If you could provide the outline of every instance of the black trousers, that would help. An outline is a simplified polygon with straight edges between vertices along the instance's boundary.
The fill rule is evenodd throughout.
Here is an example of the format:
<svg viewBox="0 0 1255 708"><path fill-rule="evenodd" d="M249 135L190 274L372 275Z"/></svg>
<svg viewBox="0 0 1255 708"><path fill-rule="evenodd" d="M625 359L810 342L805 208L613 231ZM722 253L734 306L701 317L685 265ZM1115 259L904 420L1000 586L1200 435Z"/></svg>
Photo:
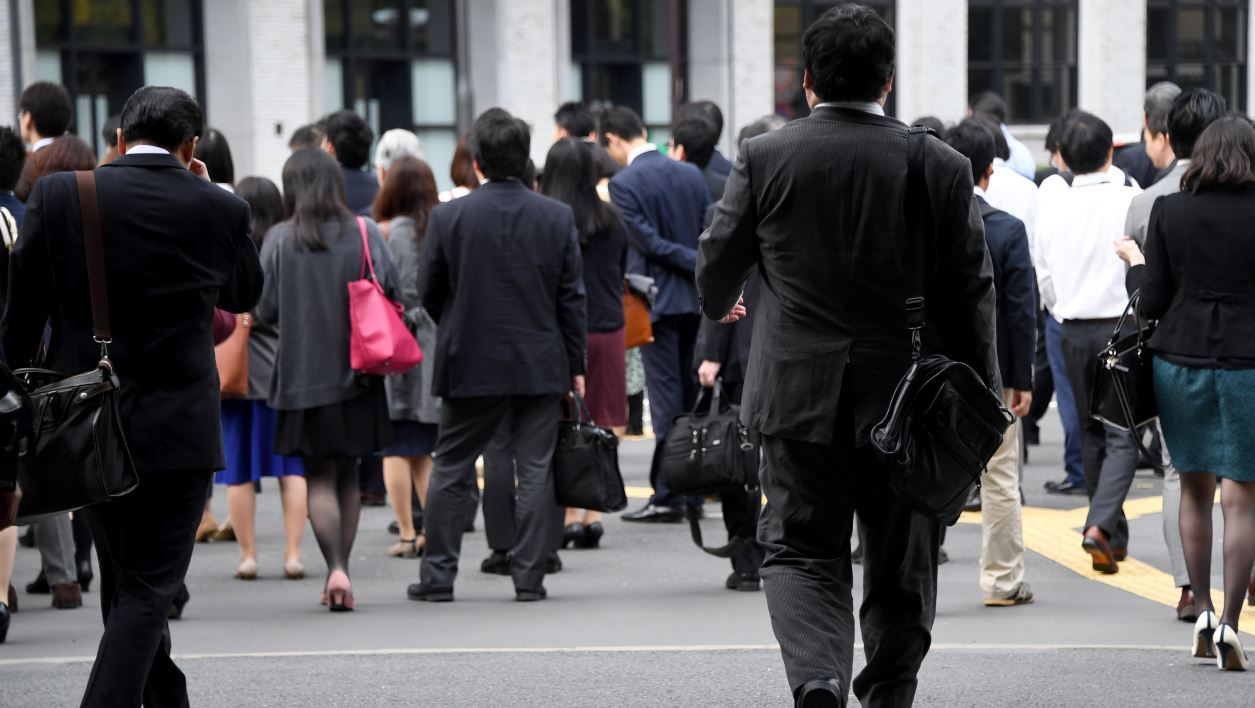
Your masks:
<svg viewBox="0 0 1255 708"><path fill-rule="evenodd" d="M129 495L87 510L100 562L101 608L105 627L82 703L83 707L114 706L163 708L189 706L185 676L170 658L171 642L167 619L168 610L187 573L193 551L195 531L201 518L212 479L211 472L154 472L142 474L139 487Z"/></svg>
<svg viewBox="0 0 1255 708"><path fill-rule="evenodd" d="M515 517L515 464L512 446L513 416L508 413L502 418L492 439L483 454L484 464L484 484L482 492L482 501L484 516L484 527L487 544L493 551L508 552L516 543Z"/></svg>
<svg viewBox="0 0 1255 708"><path fill-rule="evenodd" d="M507 412L513 417L510 445L514 455L515 489L515 526L517 539L512 549L511 571L517 589L536 590L543 586L546 558L558 533L552 528L557 518L551 464L557 437L558 395L445 399L442 406L440 435L429 490L425 521L427 545L421 568L422 583L433 587L452 588L457 575L462 539L470 506L471 489L475 486L475 461L489 445Z"/></svg>
<svg viewBox="0 0 1255 708"><path fill-rule="evenodd" d="M669 491L660 473L661 452L676 415L691 409L700 389L693 374L695 347L701 315L665 315L653 323L654 341L641 349L645 368L651 420L656 439L655 453L651 462L651 483L655 491L650 503L668 506L678 505L686 501L691 505L701 505L701 498L680 499Z"/></svg>
<svg viewBox="0 0 1255 708"><path fill-rule="evenodd" d="M1041 420L1049 410L1049 405L1054 395L1054 383L1046 347L1045 318L1052 316L1044 309L1038 309L1037 344L1035 355L1033 385L1033 401L1027 416L1023 420L1025 428L1036 428Z"/></svg>
<svg viewBox="0 0 1255 708"><path fill-rule="evenodd" d="M835 439L831 444L814 444L764 435L761 479L767 502L760 521L759 538L767 553L761 572L773 628L781 649L790 687L794 692L807 681L835 679L846 692L851 686L854 635L850 542L854 515L858 515L864 579L860 619L867 665L852 683L854 693L865 708L911 705L917 685L917 673L930 645L935 612L940 524L910 511L890 493L884 463L863 440L856 445L851 407L846 396L839 407Z"/></svg>

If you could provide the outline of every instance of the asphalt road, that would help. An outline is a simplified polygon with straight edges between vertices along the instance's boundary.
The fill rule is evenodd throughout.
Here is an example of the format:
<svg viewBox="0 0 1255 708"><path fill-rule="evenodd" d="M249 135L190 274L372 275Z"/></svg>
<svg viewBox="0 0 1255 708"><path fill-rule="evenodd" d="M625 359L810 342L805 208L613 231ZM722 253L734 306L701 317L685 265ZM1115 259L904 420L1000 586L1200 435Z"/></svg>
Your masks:
<svg viewBox="0 0 1255 708"><path fill-rule="evenodd" d="M172 625L174 647L188 678L193 706L491 705L736 706L788 705L788 691L762 595L723 590L727 564L693 549L684 525L632 525L611 516L601 551L564 551L565 571L548 579L549 602L515 604L510 579L480 574L478 564L487 554L482 530L469 536L455 604L436 605L408 602L404 588L417 577L418 561L385 558L389 509L366 509L352 568L359 610L334 616L319 606L321 560L308 533L303 554L311 578L297 582L282 579L278 492L272 484L258 500L262 578L251 583L231 579L237 551L234 544L200 545L187 580L193 596L183 620ZM1031 552L1027 575L1038 601L1024 608L983 608L977 581L980 526L962 523L950 530L946 546L952 560L942 568L933 651L925 662L916 704L934 706L1244 705L1255 692L1255 676L1224 673L1186 653L1189 626L1175 621L1170 608ZM82 691L99 636L98 595L93 591L80 611L54 611L45 597L24 595L7 643L0 646L0 707L75 705ZM1041 483L1060 476L1061 436L1056 425L1047 425L1044 446L1032 448L1023 484L1028 506L1061 509L1083 506L1083 498L1046 496ZM1157 514L1133 521L1132 555L1154 569L1168 569ZM647 486L648 443L624 445L624 471L629 485ZM37 573L38 554L20 549L14 580L19 589ZM1157 477L1140 472L1131 497L1158 495ZM225 494L214 496L219 519L225 514ZM706 521L712 539L719 537L719 521ZM1044 552L1070 558L1068 546Z"/></svg>

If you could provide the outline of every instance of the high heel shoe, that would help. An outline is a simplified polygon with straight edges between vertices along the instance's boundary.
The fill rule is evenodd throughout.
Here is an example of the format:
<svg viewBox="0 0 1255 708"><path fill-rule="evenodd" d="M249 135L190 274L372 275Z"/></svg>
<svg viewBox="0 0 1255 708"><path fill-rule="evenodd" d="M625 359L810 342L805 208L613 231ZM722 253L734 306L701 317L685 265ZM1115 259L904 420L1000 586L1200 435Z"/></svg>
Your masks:
<svg viewBox="0 0 1255 708"><path fill-rule="evenodd" d="M344 571L334 571L328 579L326 595L330 612L347 612L355 609L355 603L352 591L351 581Z"/></svg>
<svg viewBox="0 0 1255 708"><path fill-rule="evenodd" d="M600 540L604 533L604 527L601 522L593 522L585 527L583 538L577 544L578 547L586 549L594 549L599 548Z"/></svg>
<svg viewBox="0 0 1255 708"><path fill-rule="evenodd" d="M0 602L0 644L5 643L11 620L10 610L6 604Z"/></svg>
<svg viewBox="0 0 1255 708"><path fill-rule="evenodd" d="M1248 667L1248 661L1236 630L1228 625L1221 624L1214 634L1218 668L1222 670L1241 671L1246 671Z"/></svg>
<svg viewBox="0 0 1255 708"><path fill-rule="evenodd" d="M94 573L90 559L77 562L77 579L83 593L89 593L91 584L94 579Z"/></svg>
<svg viewBox="0 0 1255 708"><path fill-rule="evenodd" d="M577 545L581 543L585 534L585 528L582 523L578 522L565 526L562 541L561 548L565 550L573 544Z"/></svg>
<svg viewBox="0 0 1255 708"><path fill-rule="evenodd" d="M411 558L416 558L422 555L417 536L412 539L402 539L388 548L387 553L388 557Z"/></svg>
<svg viewBox="0 0 1255 708"><path fill-rule="evenodd" d="M200 523L195 534L195 541L198 543L205 543L210 541L213 535L217 533L219 529L218 525L212 514L204 513Z"/></svg>
<svg viewBox="0 0 1255 708"><path fill-rule="evenodd" d="M18 602L18 596L14 587L10 584L7 591L7 603L9 611L15 614L19 611Z"/></svg>
<svg viewBox="0 0 1255 708"><path fill-rule="evenodd" d="M1219 624L1217 617L1212 610L1201 612L1196 621L1193 632L1193 656L1197 658L1215 658L1214 634Z"/></svg>

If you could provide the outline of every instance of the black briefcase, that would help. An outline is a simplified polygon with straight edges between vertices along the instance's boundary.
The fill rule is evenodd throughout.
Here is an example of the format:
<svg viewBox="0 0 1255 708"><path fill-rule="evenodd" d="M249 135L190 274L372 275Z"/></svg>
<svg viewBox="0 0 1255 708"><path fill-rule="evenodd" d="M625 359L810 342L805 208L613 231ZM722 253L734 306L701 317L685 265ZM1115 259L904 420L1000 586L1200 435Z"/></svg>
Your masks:
<svg viewBox="0 0 1255 708"><path fill-rule="evenodd" d="M721 406L722 383L717 380L713 388L703 390L692 412L677 416L665 442L660 463L660 471L670 492L685 496L722 495L732 493L744 493L758 488L759 447L756 439L741 421L739 407L735 405ZM710 406L706 413L698 413L709 395Z"/></svg>
<svg viewBox="0 0 1255 708"><path fill-rule="evenodd" d="M558 439L553 458L553 469L556 499L560 506L612 513L622 511L628 503L618 460L618 439L612 430L594 424L584 401L578 394L574 394L576 412L574 419L568 418L560 421Z"/></svg>
<svg viewBox="0 0 1255 708"><path fill-rule="evenodd" d="M1094 385L1090 397L1090 417L1121 430L1131 431L1154 422L1158 415L1153 383L1153 360L1147 343L1154 330L1153 323L1144 323L1136 313L1140 293L1134 293L1105 348L1095 363ZM1121 333L1130 311L1135 313L1137 332L1122 337Z"/></svg>

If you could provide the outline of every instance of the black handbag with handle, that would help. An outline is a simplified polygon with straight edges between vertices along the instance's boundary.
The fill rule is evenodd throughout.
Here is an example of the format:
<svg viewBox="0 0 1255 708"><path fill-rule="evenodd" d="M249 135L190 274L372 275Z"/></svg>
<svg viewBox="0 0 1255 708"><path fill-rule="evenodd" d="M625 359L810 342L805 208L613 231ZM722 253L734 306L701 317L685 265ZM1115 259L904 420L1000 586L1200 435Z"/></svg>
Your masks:
<svg viewBox="0 0 1255 708"><path fill-rule="evenodd" d="M557 443L553 458L554 485L557 501L560 506L612 513L622 511L628 503L618 460L618 439L614 432L593 422L585 402L579 394L573 394L575 405L575 417L560 421Z"/></svg>
<svg viewBox="0 0 1255 708"><path fill-rule="evenodd" d="M932 227L923 163L927 129L911 128L909 140L907 200L912 268L912 289L916 294L906 300L907 323L912 341L912 364L897 386L884 417L872 431L871 442L889 460L891 468L890 487L893 493L913 510L950 526L958 520L968 496L979 482L987 464L1002 443L1005 432L1015 420L1000 398L969 365L938 355L922 356L921 332L925 326L924 253Z"/></svg>
<svg viewBox="0 0 1255 708"><path fill-rule="evenodd" d="M118 408L119 381L107 351L112 340L103 242L94 176L90 171L76 172L81 207L93 325L93 338L102 347L99 365L86 372L70 376L42 369L19 369L13 373L25 386L33 410L34 434L25 454L18 457L18 482L22 495L17 521L21 524L111 500L132 492L140 482L125 439Z"/></svg>
<svg viewBox="0 0 1255 708"><path fill-rule="evenodd" d="M1117 323L1105 349L1097 357L1088 413L1093 418L1120 430L1134 432L1134 440L1144 459L1155 461L1158 457L1147 450L1137 430L1154 422L1159 417L1153 383L1153 358L1147 343L1154 331L1154 322L1143 322L1137 310L1141 292L1135 292ZM1137 331L1121 336L1130 312L1134 314Z"/></svg>

